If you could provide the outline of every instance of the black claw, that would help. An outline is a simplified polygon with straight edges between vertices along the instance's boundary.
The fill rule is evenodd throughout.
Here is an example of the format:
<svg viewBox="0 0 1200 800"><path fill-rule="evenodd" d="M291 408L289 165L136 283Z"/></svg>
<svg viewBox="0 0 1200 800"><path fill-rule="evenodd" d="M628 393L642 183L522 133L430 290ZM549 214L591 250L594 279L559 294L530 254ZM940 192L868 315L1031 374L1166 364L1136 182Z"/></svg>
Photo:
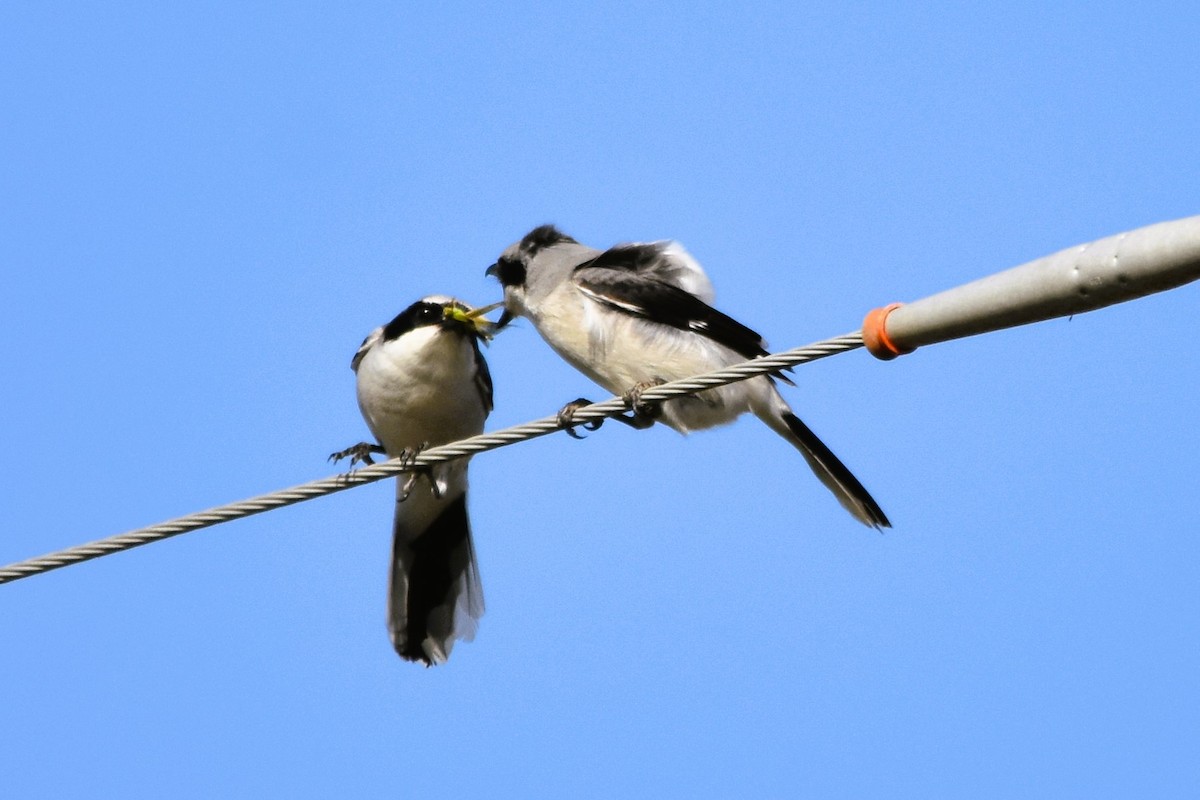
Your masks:
<svg viewBox="0 0 1200 800"><path fill-rule="evenodd" d="M581 427L589 431L594 431L600 428L604 420L600 419L579 423L574 423L574 415L579 409L591 405L592 401L585 398L579 398L567 404L558 412L557 419L558 423L570 437L577 439L587 438L575 431L575 427Z"/></svg>
<svg viewBox="0 0 1200 800"><path fill-rule="evenodd" d="M422 452L429 447L429 442L423 442L412 448L404 448L397 456L403 466L407 468L413 468L413 463L420 454Z"/></svg>
<svg viewBox="0 0 1200 800"><path fill-rule="evenodd" d="M414 464L415 460L423 451L429 447L429 442L425 441L412 448L405 448L396 457L407 472L408 477L404 481L397 502L402 502L407 499L421 477L425 477L430 485L434 498L440 500L442 496L433 474L433 467Z"/></svg>
<svg viewBox="0 0 1200 800"><path fill-rule="evenodd" d="M647 421L651 424L662 415L661 401L644 402L641 397L647 390L665 383L660 379L649 380L637 384L624 393L623 398L627 407L633 412L634 418Z"/></svg>
<svg viewBox="0 0 1200 800"><path fill-rule="evenodd" d="M369 466L375 463L372 457L373 454L382 454L386 452L381 445L365 442L360 442L346 449L330 454L328 461L336 463L347 457L351 458L349 470L353 471L356 466L361 463Z"/></svg>

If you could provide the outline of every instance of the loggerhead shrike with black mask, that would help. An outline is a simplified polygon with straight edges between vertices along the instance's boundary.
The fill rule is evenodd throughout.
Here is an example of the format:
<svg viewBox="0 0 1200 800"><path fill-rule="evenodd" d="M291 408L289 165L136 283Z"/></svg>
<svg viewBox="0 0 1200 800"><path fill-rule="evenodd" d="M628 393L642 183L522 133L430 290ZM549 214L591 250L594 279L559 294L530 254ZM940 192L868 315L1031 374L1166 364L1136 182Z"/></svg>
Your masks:
<svg viewBox="0 0 1200 800"><path fill-rule="evenodd" d="M549 225L543 225L506 249L486 273L497 277L504 288L505 311L497 325L503 326L516 316L527 317L550 346L567 361L611 393L625 396L635 414L622 420L639 428L653 424L655 417L681 433L728 423L744 412L751 412L800 451L815 474L857 520L874 528L891 527L885 513L853 474L792 411L767 375L663 402L658 409L640 402L640 394L649 386L712 371L768 354L761 336L713 307L714 289L702 268L676 241L622 244L603 251L587 247ZM569 423L573 411L588 401L581 399L565 407L560 418Z"/></svg>
<svg viewBox="0 0 1200 800"><path fill-rule="evenodd" d="M371 453L385 453L390 457L412 458L423 449L479 434L492 407L492 380L478 343L490 337L495 326L482 316L493 307L475 310L449 297L437 295L423 298L368 335L351 360L356 375L358 403L364 419L380 444L362 443L330 456L372 463ZM467 513L467 461L464 457L398 478L388 599L388 629L394 648L402 658L431 665L447 661L455 639L471 640L485 605Z"/></svg>

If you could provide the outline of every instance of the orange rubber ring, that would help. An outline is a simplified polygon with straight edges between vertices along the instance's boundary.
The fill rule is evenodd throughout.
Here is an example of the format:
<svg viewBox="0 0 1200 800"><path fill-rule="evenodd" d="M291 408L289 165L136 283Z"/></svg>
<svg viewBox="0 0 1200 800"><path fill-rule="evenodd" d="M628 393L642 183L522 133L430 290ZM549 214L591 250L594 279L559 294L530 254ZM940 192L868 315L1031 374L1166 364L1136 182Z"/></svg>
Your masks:
<svg viewBox="0 0 1200 800"><path fill-rule="evenodd" d="M865 317L862 330L862 335L865 346L871 354L882 360L891 360L899 356L913 352L914 347L903 347L895 343L888 334L886 328L886 320L889 314L903 304L898 302L870 311Z"/></svg>

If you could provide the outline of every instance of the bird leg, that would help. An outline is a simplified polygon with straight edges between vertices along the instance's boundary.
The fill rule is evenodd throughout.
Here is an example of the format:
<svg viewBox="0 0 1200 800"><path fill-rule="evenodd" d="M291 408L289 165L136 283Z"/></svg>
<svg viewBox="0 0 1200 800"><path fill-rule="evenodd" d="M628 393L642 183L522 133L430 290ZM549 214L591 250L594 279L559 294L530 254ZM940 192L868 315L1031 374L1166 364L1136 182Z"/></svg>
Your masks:
<svg viewBox="0 0 1200 800"><path fill-rule="evenodd" d="M641 399L641 395L647 390L665 383L660 378L636 384L623 394L623 400L632 413L628 415L616 415L611 418L640 431L652 426L662 413L661 401L646 402ZM558 423L572 438L581 439L585 437L575 432L574 414L581 408L592 404L589 399L579 398L564 406L558 413ZM591 432L599 429L604 420L598 419L578 424Z"/></svg>
<svg viewBox="0 0 1200 800"><path fill-rule="evenodd" d="M385 449L379 444L364 442L360 442L350 447L331 454L327 460L336 463L350 456L350 471L353 471L359 463L369 466L375 463L371 455L376 454L386 454Z"/></svg>
<svg viewBox="0 0 1200 800"><path fill-rule="evenodd" d="M632 418L617 417L633 427L640 429L650 427L662 414L661 401L643 401L642 396L645 391L663 384L664 380L654 379L636 384L624 393L622 397L626 405L632 412Z"/></svg>
<svg viewBox="0 0 1200 800"><path fill-rule="evenodd" d="M565 405L558 413L557 418L558 423L572 438L581 439L585 438L574 430L576 424L573 420L575 413L580 409L593 403L585 398L579 398ZM578 424L589 431L594 431L600 428L605 419L602 418Z"/></svg>
<svg viewBox="0 0 1200 800"><path fill-rule="evenodd" d="M405 448L396 457L408 472L400 491L398 502L402 502L408 498L420 477L428 478L434 498L440 500L446 487L446 481L444 476L436 475L433 467L419 466L413 463L419 454L430 445L426 441L413 448Z"/></svg>

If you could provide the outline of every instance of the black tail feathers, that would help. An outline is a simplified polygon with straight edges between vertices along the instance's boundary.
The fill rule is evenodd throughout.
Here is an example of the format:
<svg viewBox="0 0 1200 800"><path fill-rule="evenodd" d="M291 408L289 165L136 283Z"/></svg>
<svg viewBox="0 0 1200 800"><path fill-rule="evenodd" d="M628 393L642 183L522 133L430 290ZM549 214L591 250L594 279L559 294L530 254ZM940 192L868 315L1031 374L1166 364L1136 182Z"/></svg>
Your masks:
<svg viewBox="0 0 1200 800"><path fill-rule="evenodd" d="M482 598L464 494L449 503L429 527L415 538L408 538L398 529L394 536L388 619L389 632L396 651L403 658L431 665L447 660L455 638L472 638L475 622L482 613Z"/></svg>
<svg viewBox="0 0 1200 800"><path fill-rule="evenodd" d="M789 410L780 415L794 438L794 444L800 449L816 475L834 494L842 505L861 522L875 528L891 528L891 523L879 505L861 483L841 461L816 435L809 427Z"/></svg>

